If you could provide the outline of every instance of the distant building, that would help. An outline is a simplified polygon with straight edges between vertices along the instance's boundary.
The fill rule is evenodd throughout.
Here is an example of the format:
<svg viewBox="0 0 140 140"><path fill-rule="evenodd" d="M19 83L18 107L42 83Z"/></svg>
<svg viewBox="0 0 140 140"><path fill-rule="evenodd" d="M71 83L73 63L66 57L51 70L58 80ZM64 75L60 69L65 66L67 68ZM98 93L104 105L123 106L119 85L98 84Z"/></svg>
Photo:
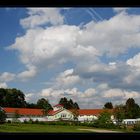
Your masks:
<svg viewBox="0 0 140 140"><path fill-rule="evenodd" d="M44 115L43 110L44 109L38 109L22 108L11 108L3 107L3 110L6 112L7 116L7 121L10 120L12 120L15 116L15 114L19 114L20 118L19 116L18 121L19 119L22 123L24 120L28 120L27 121L31 119L33 120L44 121L50 121L67 120L74 120L74 117L75 115L72 110L68 110L63 107L64 106L60 104L56 104L58 105L53 106L53 110L50 110L46 116ZM103 109L79 109L78 111L77 109L78 117L77 115L77 120L81 122L88 121L92 121L97 120L100 113L104 111Z"/></svg>

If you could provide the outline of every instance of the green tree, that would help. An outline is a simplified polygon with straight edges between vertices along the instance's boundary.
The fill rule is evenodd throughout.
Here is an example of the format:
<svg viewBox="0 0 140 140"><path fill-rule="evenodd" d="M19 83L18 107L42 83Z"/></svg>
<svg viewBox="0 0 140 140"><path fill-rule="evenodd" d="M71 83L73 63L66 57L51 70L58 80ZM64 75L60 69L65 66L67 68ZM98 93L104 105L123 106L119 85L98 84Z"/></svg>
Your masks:
<svg viewBox="0 0 140 140"><path fill-rule="evenodd" d="M98 120L100 123L111 123L112 122L111 119L111 113L108 111L106 110L100 114Z"/></svg>
<svg viewBox="0 0 140 140"><path fill-rule="evenodd" d="M119 125L122 121L122 120L126 118L125 115L125 105L120 104L122 105L116 105L114 108L113 113L114 117L118 123Z"/></svg>
<svg viewBox="0 0 140 140"><path fill-rule="evenodd" d="M6 119L6 118L7 117L5 112L1 107L0 109L0 123L4 123Z"/></svg>
<svg viewBox="0 0 140 140"><path fill-rule="evenodd" d="M129 98L126 102L125 106L126 118L130 119L134 119L140 117L140 108L138 104L136 104L134 99L133 98Z"/></svg>
<svg viewBox="0 0 140 140"><path fill-rule="evenodd" d="M74 105L75 110L76 109L80 109L78 104L75 102Z"/></svg>
<svg viewBox="0 0 140 140"><path fill-rule="evenodd" d="M67 99L66 97L62 98L61 98L59 102L59 104L61 104L65 107L63 108L70 109L79 109L79 107L77 103L76 102L74 103L72 99L68 100Z"/></svg>
<svg viewBox="0 0 140 140"><path fill-rule="evenodd" d="M38 108L43 109L43 114L46 115L47 115L49 111L53 109L51 105L48 100L47 100L43 98L39 99L37 102L37 106Z"/></svg>
<svg viewBox="0 0 140 140"><path fill-rule="evenodd" d="M4 107L17 107L21 108L22 107L26 107L25 94L24 96L23 92L14 88L12 89L2 89L1 87L0 92L0 105Z"/></svg>
<svg viewBox="0 0 140 140"><path fill-rule="evenodd" d="M104 108L107 109L113 109L113 106L111 102L107 102L106 104L105 102Z"/></svg>

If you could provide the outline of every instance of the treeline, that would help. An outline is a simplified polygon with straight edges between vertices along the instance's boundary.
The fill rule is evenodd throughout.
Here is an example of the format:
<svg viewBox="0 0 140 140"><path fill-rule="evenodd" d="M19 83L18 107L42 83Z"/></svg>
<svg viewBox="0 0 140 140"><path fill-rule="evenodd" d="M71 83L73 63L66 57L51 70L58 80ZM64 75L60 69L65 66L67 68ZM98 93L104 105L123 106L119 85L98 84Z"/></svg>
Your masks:
<svg viewBox="0 0 140 140"><path fill-rule="evenodd" d="M48 102L50 101L44 98L38 99L39 100L35 103L30 103L25 101L25 97L24 93L20 90L14 88L10 89L0 88L0 105L1 107L5 107L22 108L36 108L41 109L50 110L52 109L52 105ZM61 104L65 107L63 108L70 109L79 109L79 107L77 103L72 101L72 99L69 100L65 97L60 99L59 104Z"/></svg>
<svg viewBox="0 0 140 140"><path fill-rule="evenodd" d="M133 98L130 98L126 100L125 104L115 105L113 108L113 104L110 102L105 103L104 108L105 109L113 109L113 113L115 117L116 121L117 119L119 123L120 122L124 119L133 119L140 118L140 107L135 101Z"/></svg>

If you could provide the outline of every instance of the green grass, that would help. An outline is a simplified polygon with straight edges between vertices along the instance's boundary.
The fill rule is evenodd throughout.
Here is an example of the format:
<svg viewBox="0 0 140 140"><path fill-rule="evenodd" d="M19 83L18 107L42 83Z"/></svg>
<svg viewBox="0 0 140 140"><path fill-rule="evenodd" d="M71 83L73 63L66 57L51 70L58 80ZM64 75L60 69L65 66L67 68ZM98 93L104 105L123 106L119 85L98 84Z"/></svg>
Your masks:
<svg viewBox="0 0 140 140"><path fill-rule="evenodd" d="M68 126L56 125L52 125L36 124L15 124L17 123L10 124L6 123L4 124L0 124L0 132L30 132L28 133L35 132L46 132L44 133L51 132L55 133L60 132L60 133L63 132L61 133L70 132L77 133L84 132L88 133L90 131L80 130L77 129L86 129L90 128L91 130L91 127L81 126Z"/></svg>

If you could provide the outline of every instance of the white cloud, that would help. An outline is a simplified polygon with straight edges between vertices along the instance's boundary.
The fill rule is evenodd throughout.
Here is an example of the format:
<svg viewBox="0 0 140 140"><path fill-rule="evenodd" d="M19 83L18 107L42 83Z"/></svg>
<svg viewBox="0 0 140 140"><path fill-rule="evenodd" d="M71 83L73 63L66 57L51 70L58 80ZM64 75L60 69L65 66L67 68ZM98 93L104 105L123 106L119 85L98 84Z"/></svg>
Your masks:
<svg viewBox="0 0 140 140"><path fill-rule="evenodd" d="M118 7L120 8L116 7L118 8L113 8L113 11L117 13L124 12L130 8Z"/></svg>
<svg viewBox="0 0 140 140"><path fill-rule="evenodd" d="M28 70L22 72L17 75L17 76L21 81L25 81L29 79L30 78L31 78L35 76L37 72L35 67L33 66L28 66Z"/></svg>
<svg viewBox="0 0 140 140"><path fill-rule="evenodd" d="M118 89L110 89L106 91L104 91L103 97L108 98L112 98L114 101L116 97L117 98L118 98L125 101L129 98L139 99L140 97L140 93L135 91L129 91Z"/></svg>
<svg viewBox="0 0 140 140"><path fill-rule="evenodd" d="M34 28L38 26L43 25L47 23L51 23L53 25L63 24L63 20L64 18L60 13L60 8L28 8L28 14L29 16L25 18L20 20L20 24L25 28Z"/></svg>
<svg viewBox="0 0 140 140"><path fill-rule="evenodd" d="M74 75L73 73L73 69L67 69L69 70L65 70L65 71L60 73L54 80L53 85L53 87L62 88L68 88L72 87L77 84L82 82L82 81L78 75Z"/></svg>
<svg viewBox="0 0 140 140"><path fill-rule="evenodd" d="M133 58L128 59L126 63L131 66L136 68L140 68L140 53L136 54Z"/></svg>
<svg viewBox="0 0 140 140"><path fill-rule="evenodd" d="M8 87L6 83L1 83L0 81L0 88L7 88Z"/></svg>
<svg viewBox="0 0 140 140"><path fill-rule="evenodd" d="M7 72L2 72L4 73L0 74L0 81L7 82L11 81L15 79L15 74Z"/></svg>
<svg viewBox="0 0 140 140"><path fill-rule="evenodd" d="M32 96L34 96L34 94L32 93L27 93L29 94L25 94L25 99L27 102L31 100Z"/></svg>

